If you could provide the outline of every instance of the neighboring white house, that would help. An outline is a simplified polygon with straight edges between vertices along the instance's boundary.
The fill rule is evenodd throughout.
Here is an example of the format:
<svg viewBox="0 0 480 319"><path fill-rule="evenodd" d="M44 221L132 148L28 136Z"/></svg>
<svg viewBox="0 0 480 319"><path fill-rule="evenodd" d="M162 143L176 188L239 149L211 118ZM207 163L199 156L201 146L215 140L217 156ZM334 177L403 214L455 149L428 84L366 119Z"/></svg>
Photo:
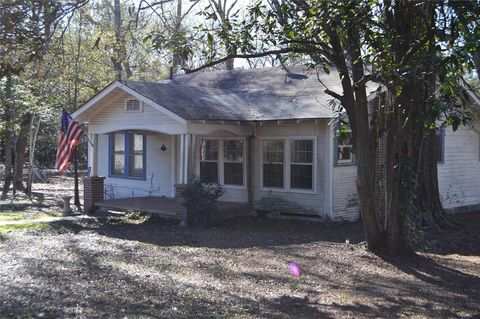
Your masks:
<svg viewBox="0 0 480 319"><path fill-rule="evenodd" d="M88 164L92 175L105 176L105 190L107 198L154 196L174 197L176 184L186 184L191 174L199 175L209 181L222 183L227 191L220 201L247 203L259 209L289 214L303 214L327 217L333 220L356 220L359 216L355 183L356 167L348 138L336 138L336 115L331 97L323 92L325 87L341 93L342 89L337 72L326 73L312 71L303 71L306 76L291 74L280 68L266 68L196 73L191 75L178 75L172 79L156 83L146 82L113 82L71 115L74 119L88 125L88 135L93 144L88 147ZM472 209L480 207L480 143L479 134L463 126L456 133L447 128L439 141L440 153L438 168L441 198L445 209ZM374 85L368 89L372 92L378 87Z"/></svg>

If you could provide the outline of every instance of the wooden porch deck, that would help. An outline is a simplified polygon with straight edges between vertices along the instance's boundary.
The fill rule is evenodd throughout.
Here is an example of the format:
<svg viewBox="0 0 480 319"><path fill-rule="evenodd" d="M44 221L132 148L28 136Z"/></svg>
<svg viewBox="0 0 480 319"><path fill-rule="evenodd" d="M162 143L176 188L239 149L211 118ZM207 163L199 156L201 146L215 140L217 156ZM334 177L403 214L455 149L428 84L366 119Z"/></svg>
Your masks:
<svg viewBox="0 0 480 319"><path fill-rule="evenodd" d="M152 196L150 197L123 198L106 200L95 203L95 206L99 208L103 208L111 210L128 211L135 211L156 214L162 217L177 219L183 218L177 213L183 208L181 204L173 198L163 197L156 197ZM243 213L247 213L249 209L249 205L246 203L232 202L225 202L219 201L217 204L218 209L222 216L227 218L238 214L243 215Z"/></svg>

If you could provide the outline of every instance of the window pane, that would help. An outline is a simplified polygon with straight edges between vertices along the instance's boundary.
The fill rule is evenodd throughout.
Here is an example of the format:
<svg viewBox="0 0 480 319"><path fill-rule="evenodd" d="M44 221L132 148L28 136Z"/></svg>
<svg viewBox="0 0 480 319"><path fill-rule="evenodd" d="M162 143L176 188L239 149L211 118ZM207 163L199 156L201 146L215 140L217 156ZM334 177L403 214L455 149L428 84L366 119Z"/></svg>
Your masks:
<svg viewBox="0 0 480 319"><path fill-rule="evenodd" d="M312 165L303 165L293 164L295 165L291 165L291 188L304 189L313 189L313 182Z"/></svg>
<svg viewBox="0 0 480 319"><path fill-rule="evenodd" d="M129 149L130 147L129 153L131 154L135 153L139 154L143 154L143 135L142 135L130 133L128 134L129 142Z"/></svg>
<svg viewBox="0 0 480 319"><path fill-rule="evenodd" d="M311 140L294 140L296 141L292 141L291 148L291 161L294 163L313 163L313 141Z"/></svg>
<svg viewBox="0 0 480 319"><path fill-rule="evenodd" d="M263 162L266 163L283 163L284 159L284 144L283 140L265 140L263 143Z"/></svg>
<svg viewBox="0 0 480 319"><path fill-rule="evenodd" d="M143 155L129 155L129 176L134 177L142 177L143 175Z"/></svg>
<svg viewBox="0 0 480 319"><path fill-rule="evenodd" d="M210 183L218 183L218 163L216 162L201 162L200 165L200 176L203 181Z"/></svg>
<svg viewBox="0 0 480 319"><path fill-rule="evenodd" d="M337 161L340 162L346 163L350 163L354 162L354 157L352 141L352 135L351 131L341 131L337 137Z"/></svg>
<svg viewBox="0 0 480 319"><path fill-rule="evenodd" d="M114 151L117 152L121 151L121 152L125 151L125 135L122 133L117 133L115 134L114 135Z"/></svg>
<svg viewBox="0 0 480 319"><path fill-rule="evenodd" d="M338 145L337 150L338 151L337 158L340 161L353 161L353 154L351 150L353 148L349 145Z"/></svg>
<svg viewBox="0 0 480 319"><path fill-rule="evenodd" d="M243 185L243 163L225 163L224 166L224 184L229 185Z"/></svg>
<svg viewBox="0 0 480 319"><path fill-rule="evenodd" d="M263 164L263 186L266 187L283 188L283 164Z"/></svg>
<svg viewBox="0 0 480 319"><path fill-rule="evenodd" d="M217 140L201 140L200 147L200 160L204 161L205 160L211 160L215 161L218 160L219 148L219 141Z"/></svg>
<svg viewBox="0 0 480 319"><path fill-rule="evenodd" d="M124 175L125 173L125 158L124 154L114 154L113 157L112 162L113 160L112 170L111 174L114 175Z"/></svg>
<svg viewBox="0 0 480 319"><path fill-rule="evenodd" d="M243 160L243 148L244 144L242 140L225 140L224 143L224 159L225 161L236 162L242 162Z"/></svg>

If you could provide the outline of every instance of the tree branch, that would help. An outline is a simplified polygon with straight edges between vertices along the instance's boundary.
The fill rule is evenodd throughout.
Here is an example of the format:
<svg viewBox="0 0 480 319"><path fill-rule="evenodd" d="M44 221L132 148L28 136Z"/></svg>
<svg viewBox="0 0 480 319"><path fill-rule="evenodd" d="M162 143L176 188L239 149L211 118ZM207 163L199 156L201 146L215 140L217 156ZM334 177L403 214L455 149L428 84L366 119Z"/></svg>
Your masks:
<svg viewBox="0 0 480 319"><path fill-rule="evenodd" d="M324 89L326 90L324 92L329 95L340 101L341 104L343 100L343 95L341 95L335 92L328 89Z"/></svg>

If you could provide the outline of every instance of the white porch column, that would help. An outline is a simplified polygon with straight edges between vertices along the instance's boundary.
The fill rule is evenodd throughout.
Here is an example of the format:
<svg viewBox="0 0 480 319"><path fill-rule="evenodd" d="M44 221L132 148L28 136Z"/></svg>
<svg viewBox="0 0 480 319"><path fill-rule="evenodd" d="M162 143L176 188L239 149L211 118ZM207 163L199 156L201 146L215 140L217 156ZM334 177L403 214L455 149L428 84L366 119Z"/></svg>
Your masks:
<svg viewBox="0 0 480 319"><path fill-rule="evenodd" d="M89 139L93 144L92 146L89 141L88 145L88 168L89 166L91 171L90 175L93 176L97 176L98 174L98 134L94 134L90 133L89 135L88 133Z"/></svg>
<svg viewBox="0 0 480 319"><path fill-rule="evenodd" d="M190 136L186 134L181 134L180 136L179 155L179 182L180 184L184 184L188 183L189 161L189 154Z"/></svg>

